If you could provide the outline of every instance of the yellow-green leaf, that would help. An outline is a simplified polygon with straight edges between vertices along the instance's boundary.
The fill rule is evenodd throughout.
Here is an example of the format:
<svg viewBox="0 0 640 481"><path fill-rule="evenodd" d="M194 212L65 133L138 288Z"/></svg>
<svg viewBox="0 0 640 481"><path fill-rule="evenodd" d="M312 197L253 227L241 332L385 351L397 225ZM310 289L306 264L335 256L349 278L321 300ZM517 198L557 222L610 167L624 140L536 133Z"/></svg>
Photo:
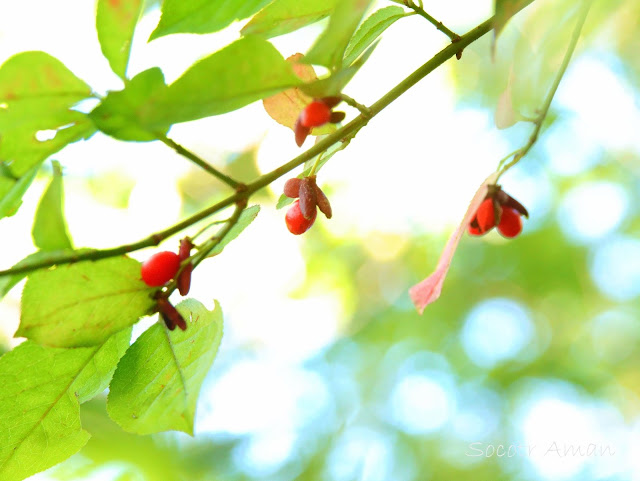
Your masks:
<svg viewBox="0 0 640 481"><path fill-rule="evenodd" d="M72 249L73 247L68 231L64 214L64 191L62 177L62 172L59 162L53 162L53 177L48 187L45 191L41 199L36 212L32 232L32 236L36 247L46 251L50 251L66 249Z"/></svg>
<svg viewBox="0 0 640 481"><path fill-rule="evenodd" d="M258 35L269 38L289 33L329 16L335 7L337 0L275 0L252 18L250 22L247 23L242 30L242 35Z"/></svg>
<svg viewBox="0 0 640 481"><path fill-rule="evenodd" d="M0 444L0 478L4 481L18 481L57 464L77 452L89 440L89 434L82 429L79 413L79 403L87 401L104 390L109 383L118 361L128 347L131 331L127 329L111 337L102 345L89 348L65 349L44 347L28 340L0 358L0 430L2 437Z"/></svg>
<svg viewBox="0 0 640 481"><path fill-rule="evenodd" d="M405 11L401 7L395 6L388 6L377 11L370 16L364 21L350 41L345 52L344 65L350 65L373 43L374 43L383 32L394 23L406 15Z"/></svg>
<svg viewBox="0 0 640 481"><path fill-rule="evenodd" d="M365 12L372 0L343 0L337 4L330 17L329 23L323 32L306 55L305 60L310 63L324 66L331 70L343 67L342 66L345 51Z"/></svg>
<svg viewBox="0 0 640 481"><path fill-rule="evenodd" d="M235 110L246 105L301 83L281 54L267 41L258 37L251 36L242 38L219 51L199 61L191 67L167 89L166 94L149 107L147 125L183 122L220 114Z"/></svg>
<svg viewBox="0 0 640 481"><path fill-rule="evenodd" d="M13 177L7 168L5 173L1 171L6 169L0 169L0 219L14 215L22 204L22 197L28 189L33 181L41 165L37 165L19 177Z"/></svg>
<svg viewBox="0 0 640 481"><path fill-rule="evenodd" d="M124 79L126 78L126 72L129 59L133 35L143 4L143 0L98 0L96 19L96 26L98 37L103 55L107 58L112 69L117 75Z"/></svg>
<svg viewBox="0 0 640 481"><path fill-rule="evenodd" d="M16 334L53 347L69 347L92 346L100 344L114 333L134 324L140 317L150 312L155 303L150 294L154 291L141 281L139 261L123 256L96 261L86 261L57 267L51 270L38 271L30 274L22 294L22 308L20 326Z"/></svg>
<svg viewBox="0 0 640 481"><path fill-rule="evenodd" d="M161 323L157 323L141 335L122 358L111 383L107 407L110 417L127 431L139 434L147 434L170 430L177 430L192 434L197 398L203 381L216 356L223 332L223 319L221 309L216 301L214 311L209 311L197 300L189 299L180 303L177 308L188 324L186 331L176 330L170 331Z"/></svg>
<svg viewBox="0 0 640 481"><path fill-rule="evenodd" d="M21 177L48 157L69 143L88 137L94 133L95 129L85 114L71 109L74 104L91 96L91 88L71 72L58 60L43 52L32 51L19 53L8 60L0 67L0 150L0 159L15 177Z"/></svg>
<svg viewBox="0 0 640 481"><path fill-rule="evenodd" d="M162 7L162 14L159 24L150 37L151 40L167 35L177 33L196 33L201 34L219 31L235 21L249 17L269 3L272 0L246 0L240 1L218 0L164 0Z"/></svg>

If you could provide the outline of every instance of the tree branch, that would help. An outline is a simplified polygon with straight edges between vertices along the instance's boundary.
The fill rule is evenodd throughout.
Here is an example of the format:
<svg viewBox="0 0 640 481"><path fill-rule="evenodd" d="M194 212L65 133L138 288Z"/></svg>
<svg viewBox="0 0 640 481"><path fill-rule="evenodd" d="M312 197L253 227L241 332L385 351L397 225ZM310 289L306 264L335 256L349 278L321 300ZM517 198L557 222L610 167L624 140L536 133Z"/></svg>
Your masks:
<svg viewBox="0 0 640 481"><path fill-rule="evenodd" d="M490 31L493 25L492 17L460 37L459 41L444 48L369 107L369 116L360 115L301 154L283 165L263 175L234 194L214 204L170 227L149 236L137 242L103 250L92 250L75 253L52 260L42 261L5 270L0 271L0 277L26 273L39 269L82 261L102 259L122 255L148 247L157 245L167 238L233 204L247 199L255 192L268 185L273 181L326 150L334 144L351 136L400 96L458 52Z"/></svg>

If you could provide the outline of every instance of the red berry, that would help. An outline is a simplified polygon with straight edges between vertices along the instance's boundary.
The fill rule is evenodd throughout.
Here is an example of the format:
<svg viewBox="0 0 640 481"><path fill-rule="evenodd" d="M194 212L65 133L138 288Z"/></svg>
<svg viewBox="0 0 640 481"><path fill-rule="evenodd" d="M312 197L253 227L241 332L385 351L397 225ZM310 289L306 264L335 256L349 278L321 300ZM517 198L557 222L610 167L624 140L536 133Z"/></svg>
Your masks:
<svg viewBox="0 0 640 481"><path fill-rule="evenodd" d="M324 103L320 101L314 101L307 105L300 114L299 120L301 125L309 128L322 126L330 121L331 117L331 109Z"/></svg>
<svg viewBox="0 0 640 481"><path fill-rule="evenodd" d="M492 197L484 200L477 210L476 215L477 222L480 233L483 234L491 230L495 225L495 218L494 203Z"/></svg>
<svg viewBox="0 0 640 481"><path fill-rule="evenodd" d="M176 253L168 251L162 251L153 255L142 264L141 269L141 273L142 279L148 286L155 287L161 286L173 278L179 269L180 261L179 257Z"/></svg>
<svg viewBox="0 0 640 481"><path fill-rule="evenodd" d="M501 235L507 238L513 238L517 236L522 230L522 221L520 215L518 211L514 209L509 207L505 207L502 213L500 222L498 226L498 230Z"/></svg>
<svg viewBox="0 0 640 481"><path fill-rule="evenodd" d="M285 221L288 229L292 234L297 235L303 234L305 232L312 226L316 218L316 213L315 208L312 216L310 219L306 219L301 212L298 199L296 200L286 214Z"/></svg>

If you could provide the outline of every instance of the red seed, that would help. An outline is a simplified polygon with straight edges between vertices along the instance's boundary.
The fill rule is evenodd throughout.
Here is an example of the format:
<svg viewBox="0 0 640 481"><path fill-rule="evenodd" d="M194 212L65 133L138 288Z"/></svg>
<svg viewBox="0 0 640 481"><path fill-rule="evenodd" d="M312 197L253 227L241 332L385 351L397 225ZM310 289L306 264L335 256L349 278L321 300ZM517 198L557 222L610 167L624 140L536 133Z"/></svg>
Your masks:
<svg viewBox="0 0 640 481"><path fill-rule="evenodd" d="M301 212L298 199L296 200L288 210L285 216L285 221L288 229L292 234L297 235L303 234L305 232L313 225L316 215L315 210L312 219L306 219Z"/></svg>
<svg viewBox="0 0 640 481"><path fill-rule="evenodd" d="M292 178L287 180L284 186L284 190L283 191L284 195L290 198L297 198L299 195L300 185L303 179L296 178Z"/></svg>
<svg viewBox="0 0 640 481"><path fill-rule="evenodd" d="M483 234L491 230L495 225L495 216L494 203L492 198L487 198L489 199L485 199L479 207L476 213L476 217L479 231Z"/></svg>
<svg viewBox="0 0 640 481"><path fill-rule="evenodd" d="M314 101L307 105L300 114L299 120L302 125L309 128L322 126L330 121L331 113L331 109L324 103L320 101Z"/></svg>
<svg viewBox="0 0 640 481"><path fill-rule="evenodd" d="M522 220L519 212L513 208L505 207L502 212L501 220L498 226L498 230L501 235L507 238L515 238L522 230Z"/></svg>
<svg viewBox="0 0 640 481"><path fill-rule="evenodd" d="M179 257L176 253L168 251L162 251L153 255L142 264L141 269L141 275L142 279L148 286L155 287L161 286L173 278L179 269L180 261Z"/></svg>

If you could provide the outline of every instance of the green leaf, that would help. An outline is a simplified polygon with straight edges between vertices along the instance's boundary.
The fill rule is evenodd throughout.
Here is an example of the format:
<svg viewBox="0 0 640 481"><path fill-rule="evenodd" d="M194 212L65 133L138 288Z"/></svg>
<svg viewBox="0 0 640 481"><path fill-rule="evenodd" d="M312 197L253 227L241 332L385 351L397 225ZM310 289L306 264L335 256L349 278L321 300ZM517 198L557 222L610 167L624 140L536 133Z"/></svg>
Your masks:
<svg viewBox="0 0 640 481"><path fill-rule="evenodd" d="M301 83L294 73L291 67L270 43L257 37L246 37L197 62L170 86L166 88L160 68L152 68L134 77L124 90L110 93L89 115L98 128L109 135L123 140L150 141L166 133L172 124L194 120L231 111Z"/></svg>
<svg viewBox="0 0 640 481"><path fill-rule="evenodd" d="M84 113L70 109L74 104L91 96L91 90L88 85L76 77L58 60L43 52L22 52L8 59L0 68L0 136L3 140L0 144L0 163L4 163L15 177L21 177L48 157L69 143L88 137L94 133L95 129ZM35 135L43 131L56 136L48 140L38 140Z"/></svg>
<svg viewBox="0 0 640 481"><path fill-rule="evenodd" d="M256 218L260 210L260 206L255 205L245 209L241 214L236 224L232 227L224 238L216 246L209 255L212 256L221 253L226 245L239 236Z"/></svg>
<svg viewBox="0 0 640 481"><path fill-rule="evenodd" d="M130 346L132 328L128 327L112 335L101 345L97 347L85 348L78 348L73 350L93 350L94 352L90 361L79 373L71 387L72 391L78 399L80 403L86 402L103 392L109 385L118 363ZM47 348L57 350L59 348Z"/></svg>
<svg viewBox="0 0 640 481"><path fill-rule="evenodd" d="M49 186L44 193L39 204L35 215L32 233L35 246L45 251L52 251L64 249L73 249L73 247L68 231L64 214L64 190L62 178L62 172L59 162L53 161L53 178Z"/></svg>
<svg viewBox="0 0 640 481"><path fill-rule="evenodd" d="M267 41L257 37L244 37L217 52L201 60L188 69L181 77L168 87L166 94L154 105L150 106L148 114L149 123L175 123L188 121L229 112L266 97L301 83L290 66L276 49Z"/></svg>
<svg viewBox="0 0 640 481"><path fill-rule="evenodd" d="M134 324L142 316L150 312L155 305L151 295L154 289L143 283L140 277L140 262L123 256L96 261L87 261L57 267L53 269L30 274L22 294L22 304L21 321L16 336L24 336L41 344L57 347L93 346L101 343L112 334Z"/></svg>
<svg viewBox="0 0 640 481"><path fill-rule="evenodd" d="M254 34L269 38L289 33L329 16L337 4L337 0L275 0L256 15L243 27L241 34L248 35Z"/></svg>
<svg viewBox="0 0 640 481"><path fill-rule="evenodd" d="M32 183L40 167L39 164L29 170L19 178L14 178L11 176L6 176L0 171L0 219L14 215L22 204L22 198Z"/></svg>
<svg viewBox="0 0 640 481"><path fill-rule="evenodd" d="M216 301L214 311L209 311L197 300L187 299L176 307L188 323L187 331L168 331L163 324L157 323L141 335L122 358L111 382L107 406L108 415L126 431L141 434L147 434L170 430L177 430L192 434L197 398L203 381L216 356L223 332L223 318L220 306Z"/></svg>
<svg viewBox="0 0 640 481"><path fill-rule="evenodd" d="M14 267L21 267L45 261L55 261L68 256L69 254L82 252L82 250L78 250L64 249L66 250L54 251L41 251L31 254L13 266ZM0 277L0 300L19 282L29 274L27 273L26 273Z"/></svg>
<svg viewBox="0 0 640 481"><path fill-rule="evenodd" d="M176 33L194 33L201 34L219 31L235 21L249 17L267 5L272 0L248 0L240 1L218 0L193 0L189 1L179 0L164 0L162 7L162 14L159 24L151 35L149 40Z"/></svg>
<svg viewBox="0 0 640 481"><path fill-rule="evenodd" d="M118 361L128 347L131 329L128 329L111 337L102 345L89 348L65 349L44 347L30 341L25 342L0 358L0 431L2 435L0 446L0 478L4 481L17 481L55 465L74 454L86 443L90 436L82 429L79 413L79 404L88 400L104 390L110 381Z"/></svg>
<svg viewBox="0 0 640 481"><path fill-rule="evenodd" d="M378 43L376 40L363 54L361 54L353 64L346 68L339 70L327 77L300 86L300 90L313 97L318 98L339 95L343 89L368 59Z"/></svg>
<svg viewBox="0 0 640 481"><path fill-rule="evenodd" d="M305 162L303 171L296 177L301 179L308 176L311 172L311 170L317 159L320 158L316 167L316 174L324 166L329 159L339 151L345 149L349 142L337 142L322 153ZM278 200L276 205L276 209L280 209L292 203L295 199L290 198L282 194Z"/></svg>
<svg viewBox="0 0 640 481"><path fill-rule="evenodd" d="M331 15L328 26L316 41L305 57L306 61L312 64L322 65L331 70L341 69L345 51L365 12L372 0L343 0L336 5L335 9Z"/></svg>
<svg viewBox="0 0 640 481"><path fill-rule="evenodd" d="M109 62L112 70L124 80L126 77L126 72L129 59L133 34L142 9L143 0L98 0L96 19L96 28L102 52Z"/></svg>
<svg viewBox="0 0 640 481"><path fill-rule="evenodd" d="M157 134L162 135L166 134L172 122L151 122L145 112L152 108L156 99L166 94L167 89L162 71L158 67L154 67L138 74L129 82L123 90L110 92L107 96L89 115L97 128L108 135L122 140L135 141L151 141L156 140Z"/></svg>
<svg viewBox="0 0 640 481"><path fill-rule="evenodd" d="M377 11L370 16L364 21L348 44L345 54L344 63L350 65L390 26L396 21L406 15L404 10L398 6L388 6Z"/></svg>
<svg viewBox="0 0 640 481"><path fill-rule="evenodd" d="M493 23L494 35L492 43L492 53L495 53L495 46L497 38L502 30L513 15L534 1L532 0L494 0L494 19Z"/></svg>

